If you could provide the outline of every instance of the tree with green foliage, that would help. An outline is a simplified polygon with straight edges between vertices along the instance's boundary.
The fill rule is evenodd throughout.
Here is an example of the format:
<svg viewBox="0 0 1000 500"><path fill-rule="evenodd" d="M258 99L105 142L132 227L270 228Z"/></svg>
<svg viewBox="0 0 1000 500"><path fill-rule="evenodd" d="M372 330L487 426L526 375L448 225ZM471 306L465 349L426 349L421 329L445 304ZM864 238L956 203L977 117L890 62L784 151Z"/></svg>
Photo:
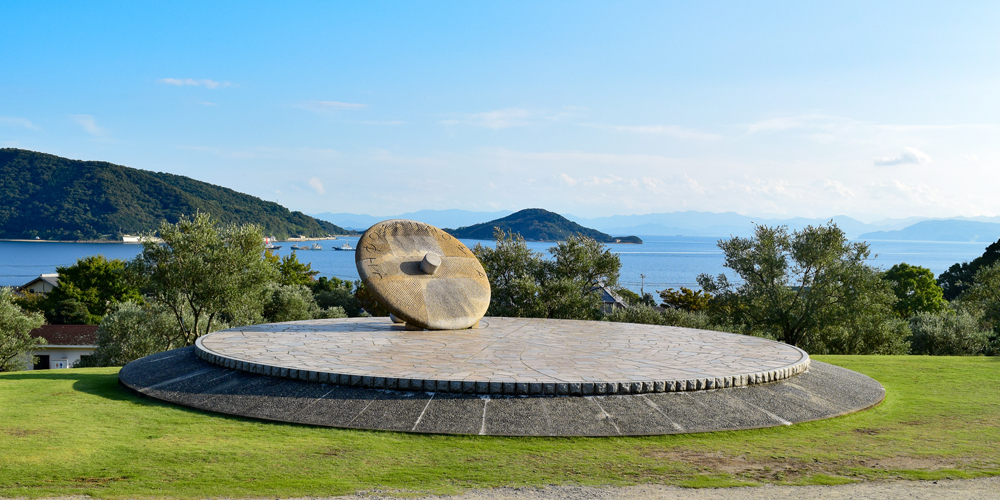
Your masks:
<svg viewBox="0 0 1000 500"><path fill-rule="evenodd" d="M866 263L871 251L866 243L850 243L842 231L832 222L825 226L809 227L789 234L787 227L757 226L752 238L735 237L718 241L725 256L725 265L742 279L743 283L731 283L723 273L714 278L704 273L697 278L703 290L715 296L713 309L720 324L730 320L748 333L776 339L814 353L869 354L898 354L907 352L906 338L909 334L906 324L895 316L892 308L896 298L877 270Z"/></svg>
<svg viewBox="0 0 1000 500"><path fill-rule="evenodd" d="M956 263L938 277L938 284L943 290L943 297L949 301L954 300L974 284L977 272L981 269L1000 261L1000 239L987 247L983 254L970 262Z"/></svg>
<svg viewBox="0 0 1000 500"><path fill-rule="evenodd" d="M177 320L171 312L163 308L131 301L117 303L105 316L97 329L98 347L92 355L81 359L79 367L106 366L121 366L140 358L170 349L179 331Z"/></svg>
<svg viewBox="0 0 1000 500"><path fill-rule="evenodd" d="M271 283L266 286L263 308L263 319L267 322L283 322L327 318L342 318L347 316L343 308L338 306L322 308L318 305L310 289L304 285L288 285L277 283Z"/></svg>
<svg viewBox="0 0 1000 500"><path fill-rule="evenodd" d="M647 292L641 296L638 294L626 288L619 288L616 292L628 305L638 305L655 306L656 302L651 293Z"/></svg>
<svg viewBox="0 0 1000 500"><path fill-rule="evenodd" d="M206 213L198 213L192 218L182 218L177 224L161 223L158 233L163 242L147 241L143 243L143 251L132 263L131 267L148 298L174 315L179 328L176 336L167 344L170 348L193 344L198 337L209 333L223 324L236 326L255 323L262 317L265 290L268 284L277 279L276 269L265 259L262 233L259 227L252 225L237 225L221 226Z"/></svg>
<svg viewBox="0 0 1000 500"><path fill-rule="evenodd" d="M43 306L48 322L55 324L99 324L103 316L116 304L127 301L142 301L141 293L126 273L127 262L120 259L107 260L103 255L93 255L76 260L75 264L65 267L57 267L60 285L46 294Z"/></svg>
<svg viewBox="0 0 1000 500"><path fill-rule="evenodd" d="M512 232L505 232L499 228L494 232L495 244L493 248L478 244L472 250L483 265L491 284L491 304L487 314L495 316L534 317L570 319L599 319L601 315L600 285L616 290L621 265L619 257L611 252L601 243L583 236L573 236L549 249L553 259L544 259L540 253L528 249L524 239Z"/></svg>
<svg viewBox="0 0 1000 500"><path fill-rule="evenodd" d="M931 312L923 311L915 313L909 320L909 325L912 333L910 353L920 355L977 355L986 353L990 345L990 332L983 329L980 321L975 315L967 311Z"/></svg>
<svg viewBox="0 0 1000 500"><path fill-rule="evenodd" d="M477 243L472 250L483 266L491 285L491 300L487 315L492 316L519 317L545 317L539 277L544 271L543 257L540 253L529 249L523 238L518 234L496 228L494 232L495 247L490 247Z"/></svg>
<svg viewBox="0 0 1000 500"><path fill-rule="evenodd" d="M694 312L704 311L708 308L712 295L701 290L696 291L685 287L681 287L677 292L672 287L659 292L661 298L663 307Z"/></svg>
<svg viewBox="0 0 1000 500"><path fill-rule="evenodd" d="M30 352L46 343L44 339L32 337L30 332L44 324L44 318L42 314L37 312L25 312L15 303L14 294L10 288L0 288L0 372L24 370L26 364L37 362L37 358L29 357Z"/></svg>
<svg viewBox="0 0 1000 500"><path fill-rule="evenodd" d="M974 276L971 284L956 300L959 309L979 318L981 328L990 332L987 354L1000 354L1000 261L980 268Z"/></svg>
<svg viewBox="0 0 1000 500"><path fill-rule="evenodd" d="M335 277L320 277L309 285L316 301L319 307L323 308L338 307L342 308L349 317L356 317L362 315L362 308L355 294L355 283ZM360 287L360 280L356 283Z"/></svg>
<svg viewBox="0 0 1000 500"><path fill-rule="evenodd" d="M286 256L280 258L268 250L264 256L276 269L278 273L278 282L283 285L311 285L314 280L315 275L320 273L311 268L311 263L301 263L294 252Z"/></svg>
<svg viewBox="0 0 1000 500"><path fill-rule="evenodd" d="M888 282L897 298L894 308L899 317L907 319L919 312L937 313L947 310L948 304L943 295L943 291L934 278L934 273L927 268L901 263L893 266L881 276Z"/></svg>

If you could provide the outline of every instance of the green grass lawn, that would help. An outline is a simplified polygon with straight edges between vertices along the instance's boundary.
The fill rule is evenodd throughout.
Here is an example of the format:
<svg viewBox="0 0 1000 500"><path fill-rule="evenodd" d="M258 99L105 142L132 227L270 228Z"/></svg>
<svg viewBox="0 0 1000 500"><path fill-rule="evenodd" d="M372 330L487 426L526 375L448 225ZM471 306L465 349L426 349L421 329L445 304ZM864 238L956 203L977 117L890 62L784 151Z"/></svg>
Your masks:
<svg viewBox="0 0 1000 500"><path fill-rule="evenodd" d="M90 495L103 498L143 497L296 496L348 494L360 490L454 493L467 488L559 484L618 485L648 482L692 486L719 486L762 483L829 484L856 480L961 478L1000 474L1000 358L817 356L820 360L864 373L880 381L887 389L886 401L872 410L834 419L769 429L668 436L615 438L522 438L418 435L388 432L345 430L263 422L209 414L131 396L117 386L116 369L84 369L0 374L0 496Z"/></svg>

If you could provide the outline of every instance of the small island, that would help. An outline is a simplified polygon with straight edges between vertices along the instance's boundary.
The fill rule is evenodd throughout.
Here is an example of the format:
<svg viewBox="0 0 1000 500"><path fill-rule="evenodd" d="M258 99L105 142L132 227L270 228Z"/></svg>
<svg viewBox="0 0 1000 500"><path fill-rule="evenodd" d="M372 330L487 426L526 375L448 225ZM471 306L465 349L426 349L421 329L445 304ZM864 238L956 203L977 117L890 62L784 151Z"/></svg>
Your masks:
<svg viewBox="0 0 1000 500"><path fill-rule="evenodd" d="M578 224L556 213L537 208L532 208L519 211L506 217L491 221L455 229L444 229L457 238L487 240L492 240L494 228L499 228L505 231L518 234L527 241L552 242L565 240L571 236L582 235L604 243L643 244L642 240L636 236L624 236L616 237Z"/></svg>

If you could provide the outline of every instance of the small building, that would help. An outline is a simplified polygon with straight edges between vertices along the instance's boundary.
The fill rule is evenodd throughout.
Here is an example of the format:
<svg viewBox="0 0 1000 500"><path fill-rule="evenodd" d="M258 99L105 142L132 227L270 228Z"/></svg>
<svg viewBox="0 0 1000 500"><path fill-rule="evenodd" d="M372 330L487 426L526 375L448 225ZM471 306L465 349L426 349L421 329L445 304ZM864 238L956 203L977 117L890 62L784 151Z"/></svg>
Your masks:
<svg viewBox="0 0 1000 500"><path fill-rule="evenodd" d="M33 351L32 355L38 358L38 362L29 368L33 370L55 369L70 368L84 356L92 355L97 347L97 325L44 325L29 332L33 337L46 339L47 344Z"/></svg>
<svg viewBox="0 0 1000 500"><path fill-rule="evenodd" d="M592 289L600 294L602 304L601 311L607 314L613 312L615 309L628 308L628 304L616 293L607 286L602 283Z"/></svg>
<svg viewBox="0 0 1000 500"><path fill-rule="evenodd" d="M27 283L18 287L16 290L20 292L27 291L34 293L44 294L59 286L59 273L51 273L49 274L42 274L38 277Z"/></svg>

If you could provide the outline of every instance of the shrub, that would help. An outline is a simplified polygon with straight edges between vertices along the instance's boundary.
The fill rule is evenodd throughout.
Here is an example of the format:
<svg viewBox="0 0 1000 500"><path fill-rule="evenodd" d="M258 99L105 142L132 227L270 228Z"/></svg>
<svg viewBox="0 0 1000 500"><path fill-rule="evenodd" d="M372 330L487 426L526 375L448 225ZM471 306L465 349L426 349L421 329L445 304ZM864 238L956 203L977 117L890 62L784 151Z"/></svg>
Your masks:
<svg viewBox="0 0 1000 500"><path fill-rule="evenodd" d="M128 301L117 304L103 319L98 328L98 347L93 355L82 359L78 366L122 366L132 361L171 348L170 339L175 338L179 328L173 315L165 311L142 306L135 302Z"/></svg>
<svg viewBox="0 0 1000 500"><path fill-rule="evenodd" d="M943 355L975 355L985 353L989 345L989 332L981 329L979 319L965 311L954 313L949 311L942 313L920 312L913 316L909 322L912 333L910 354Z"/></svg>

